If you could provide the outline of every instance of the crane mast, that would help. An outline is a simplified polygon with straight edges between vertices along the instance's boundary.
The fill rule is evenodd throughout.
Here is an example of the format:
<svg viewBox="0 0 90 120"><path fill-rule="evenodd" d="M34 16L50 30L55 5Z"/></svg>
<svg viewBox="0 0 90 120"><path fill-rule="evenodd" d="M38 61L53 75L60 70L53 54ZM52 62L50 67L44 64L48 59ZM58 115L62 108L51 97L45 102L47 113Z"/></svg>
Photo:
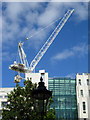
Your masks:
<svg viewBox="0 0 90 120"><path fill-rule="evenodd" d="M29 65L27 59L26 60L26 55L22 47L23 45L22 41L21 43L20 41L18 44L18 49L21 62L21 64L22 64L27 68L29 69Z"/></svg>
<svg viewBox="0 0 90 120"><path fill-rule="evenodd" d="M30 71L33 71L38 63L45 53L52 43L56 37L63 27L64 25L67 21L71 15L74 11L74 9L70 10L67 11L67 12L60 21L58 25L57 26L48 39L38 53L31 63L30 66Z"/></svg>

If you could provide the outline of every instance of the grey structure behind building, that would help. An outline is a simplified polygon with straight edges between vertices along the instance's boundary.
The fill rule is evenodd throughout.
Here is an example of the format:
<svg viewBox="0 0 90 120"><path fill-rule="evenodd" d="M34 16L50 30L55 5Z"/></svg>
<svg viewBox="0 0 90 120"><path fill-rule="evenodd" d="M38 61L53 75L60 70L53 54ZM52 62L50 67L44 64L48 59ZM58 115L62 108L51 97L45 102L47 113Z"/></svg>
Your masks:
<svg viewBox="0 0 90 120"><path fill-rule="evenodd" d="M54 101L54 102L51 107L54 107L56 112L56 120L77 120L78 115L77 114L77 109L76 94L76 80L74 79L68 78L64 78L58 77L56 78L49 78L48 83L48 87L50 91L51 89L54 99L53 97Z"/></svg>

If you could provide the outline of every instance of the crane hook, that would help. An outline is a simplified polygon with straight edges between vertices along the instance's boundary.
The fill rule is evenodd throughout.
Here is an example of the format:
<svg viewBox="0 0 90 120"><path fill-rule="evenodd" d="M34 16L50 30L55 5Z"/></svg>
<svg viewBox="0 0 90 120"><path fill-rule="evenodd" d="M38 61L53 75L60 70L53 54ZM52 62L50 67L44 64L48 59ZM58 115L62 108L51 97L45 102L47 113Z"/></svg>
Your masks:
<svg viewBox="0 0 90 120"><path fill-rule="evenodd" d="M26 38L27 41L29 38Z"/></svg>

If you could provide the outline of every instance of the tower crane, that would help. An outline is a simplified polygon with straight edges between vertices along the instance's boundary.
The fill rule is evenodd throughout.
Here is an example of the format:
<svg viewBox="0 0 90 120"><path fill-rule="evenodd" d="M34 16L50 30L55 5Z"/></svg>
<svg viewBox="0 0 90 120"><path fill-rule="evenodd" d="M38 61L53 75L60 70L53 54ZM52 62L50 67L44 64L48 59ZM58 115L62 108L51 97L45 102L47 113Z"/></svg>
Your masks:
<svg viewBox="0 0 90 120"><path fill-rule="evenodd" d="M74 9L70 10L69 9L66 13L66 15L65 13L62 19L61 19L59 23L54 30L50 36L42 47L38 53L32 61L30 65L30 68L28 62L26 58L26 55L24 51L22 45L23 47L23 43L21 42L19 42L18 47L19 54L21 62L22 63L18 63L18 65L16 61L14 61L14 64L10 65L9 69L19 72L24 73L33 72L33 71L40 60L48 49L56 37L63 27L71 15L74 11ZM20 79L22 79L22 76L21 78L18 74L17 77L15 75L15 81L18 81L18 79L20 83ZM27 40L29 39L27 38L26 38Z"/></svg>

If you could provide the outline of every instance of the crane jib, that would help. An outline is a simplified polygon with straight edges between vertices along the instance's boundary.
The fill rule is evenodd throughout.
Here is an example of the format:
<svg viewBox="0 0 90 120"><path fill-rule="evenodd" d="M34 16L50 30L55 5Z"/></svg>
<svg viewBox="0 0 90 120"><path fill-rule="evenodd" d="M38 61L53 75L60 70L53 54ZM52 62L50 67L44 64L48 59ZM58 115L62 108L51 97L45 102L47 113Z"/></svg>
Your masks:
<svg viewBox="0 0 90 120"><path fill-rule="evenodd" d="M45 53L52 43L56 37L63 27L71 15L74 11L74 9L70 10L68 10L66 14L64 16L60 21L59 23L54 30L46 42L42 47L36 56L33 60L30 65L30 70L33 71L38 63Z"/></svg>

